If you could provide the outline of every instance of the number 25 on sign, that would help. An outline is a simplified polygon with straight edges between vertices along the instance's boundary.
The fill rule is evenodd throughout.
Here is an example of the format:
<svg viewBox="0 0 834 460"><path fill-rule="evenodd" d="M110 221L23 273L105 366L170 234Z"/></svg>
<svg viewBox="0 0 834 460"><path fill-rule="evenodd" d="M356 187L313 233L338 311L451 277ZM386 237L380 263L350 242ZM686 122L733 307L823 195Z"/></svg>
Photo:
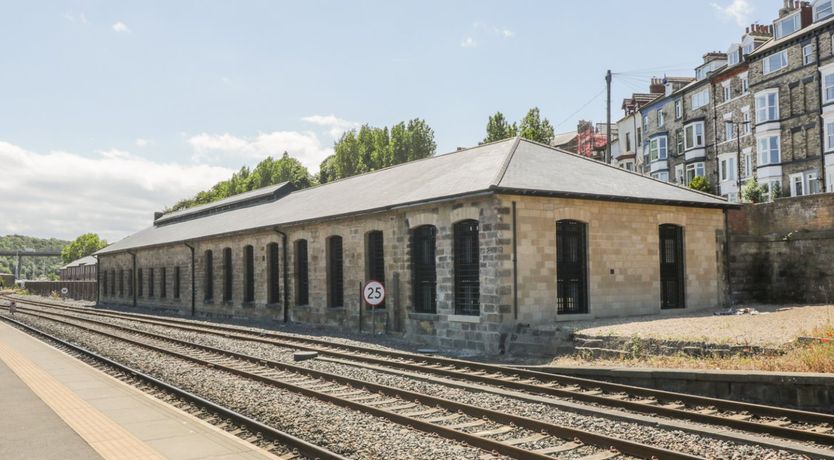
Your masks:
<svg viewBox="0 0 834 460"><path fill-rule="evenodd" d="M366 303L372 306L376 306L382 303L385 297L385 291L384 286L380 282L371 280L365 285L363 289L363 297Z"/></svg>

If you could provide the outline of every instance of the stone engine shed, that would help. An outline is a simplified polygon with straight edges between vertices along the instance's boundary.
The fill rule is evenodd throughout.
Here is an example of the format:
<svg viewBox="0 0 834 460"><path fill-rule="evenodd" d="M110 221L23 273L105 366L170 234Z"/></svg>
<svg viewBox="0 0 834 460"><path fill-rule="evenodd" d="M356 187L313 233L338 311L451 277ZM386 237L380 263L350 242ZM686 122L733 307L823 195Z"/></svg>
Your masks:
<svg viewBox="0 0 834 460"><path fill-rule="evenodd" d="M182 315L303 322L356 330L378 324L419 344L492 353L502 352L507 333L518 325L549 326L559 321L652 313L668 308L707 308L724 303L725 211L732 206L722 199L662 182L527 140L515 138L413 162L299 191L284 183L206 205L156 217L153 225L98 252L100 303L172 310ZM361 305L360 286L371 278L385 283L387 293L384 305L373 310Z"/></svg>

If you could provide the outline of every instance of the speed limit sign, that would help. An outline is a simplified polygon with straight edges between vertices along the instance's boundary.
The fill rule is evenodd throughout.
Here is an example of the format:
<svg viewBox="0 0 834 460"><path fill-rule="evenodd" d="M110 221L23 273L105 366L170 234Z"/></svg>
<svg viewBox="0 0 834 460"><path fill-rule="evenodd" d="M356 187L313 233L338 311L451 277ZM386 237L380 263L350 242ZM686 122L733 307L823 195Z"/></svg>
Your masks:
<svg viewBox="0 0 834 460"><path fill-rule="evenodd" d="M385 290L383 284L377 281L372 280L365 285L363 289L363 297L366 303L372 306L376 306L381 304L384 300L385 296Z"/></svg>
<svg viewBox="0 0 834 460"><path fill-rule="evenodd" d="M61 292L63 295L67 295L68 293L68 289L67 287L63 287L61 290Z"/></svg>

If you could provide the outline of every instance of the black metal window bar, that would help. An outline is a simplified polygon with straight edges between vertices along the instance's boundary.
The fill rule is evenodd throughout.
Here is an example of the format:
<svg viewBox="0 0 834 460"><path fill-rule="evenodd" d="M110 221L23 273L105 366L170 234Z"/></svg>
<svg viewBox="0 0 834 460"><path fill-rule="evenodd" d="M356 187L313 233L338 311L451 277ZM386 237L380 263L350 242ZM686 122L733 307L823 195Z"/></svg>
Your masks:
<svg viewBox="0 0 834 460"><path fill-rule="evenodd" d="M167 298L167 267L162 267L160 270L160 298Z"/></svg>
<svg viewBox="0 0 834 460"><path fill-rule="evenodd" d="M436 227L428 225L418 227L412 231L411 251L414 307L416 312L427 313L436 313Z"/></svg>
<svg viewBox="0 0 834 460"><path fill-rule="evenodd" d="M124 275L125 277L124 269L120 269L119 272L119 295L120 297L124 297L124 280L125 282Z"/></svg>
<svg viewBox="0 0 834 460"><path fill-rule="evenodd" d="M115 297L116 293L116 274L115 269L111 269L111 277L110 294Z"/></svg>
<svg viewBox="0 0 834 460"><path fill-rule="evenodd" d="M141 268L137 270L137 293L138 297L143 297L144 293L144 289L143 268L142 270Z"/></svg>
<svg viewBox="0 0 834 460"><path fill-rule="evenodd" d="M296 301L296 305L309 305L309 290L308 253L307 240L297 240L295 244L296 264L296 280L297 284Z"/></svg>
<svg viewBox="0 0 834 460"><path fill-rule="evenodd" d="M205 274L204 287L204 299L207 301L211 301L214 296L214 275L213 270L214 266L213 261L213 251L207 250L204 255Z"/></svg>
<svg viewBox="0 0 834 460"><path fill-rule="evenodd" d="M557 314L580 314L588 312L587 257L587 225L581 222L570 220L562 220L557 222Z"/></svg>
<svg viewBox="0 0 834 460"><path fill-rule="evenodd" d="M373 280L378 281L384 285L385 283L384 248L383 231L370 231L367 236L367 271L369 280ZM385 304L384 300L375 308L384 308Z"/></svg>
<svg viewBox="0 0 834 460"><path fill-rule="evenodd" d="M685 308L683 240L683 227L671 224L664 224L659 226L660 254L661 298L661 309Z"/></svg>
<svg viewBox="0 0 834 460"><path fill-rule="evenodd" d="M279 302L279 261L279 248L278 244L273 242L267 245L267 298L268 296L267 303L274 304Z"/></svg>
<svg viewBox="0 0 834 460"><path fill-rule="evenodd" d="M254 249L252 245L247 245L244 248L244 294L243 302L254 302Z"/></svg>
<svg viewBox="0 0 834 460"><path fill-rule="evenodd" d="M103 296L107 296L108 290L108 286L107 271L102 269L101 274L102 274L101 279L102 286L101 287L101 291Z"/></svg>
<svg viewBox="0 0 834 460"><path fill-rule="evenodd" d="M479 248L479 229L478 222L474 220L464 220L453 225L454 239L454 283L455 313L461 315L480 315L479 290L479 269L480 265Z"/></svg>
<svg viewBox="0 0 834 460"><path fill-rule="evenodd" d="M133 278L133 270L128 268L127 273L127 288L128 296L133 296L133 287L134 283Z"/></svg>
<svg viewBox="0 0 834 460"><path fill-rule="evenodd" d="M148 297L153 297L155 293L155 277L154 279L155 272L154 268L150 268L148 271Z"/></svg>
<svg viewBox="0 0 834 460"><path fill-rule="evenodd" d="M342 307L344 304L344 289L343 266L343 253L342 238L339 236L333 236L328 239L328 279L329 307Z"/></svg>
<svg viewBox="0 0 834 460"><path fill-rule="evenodd" d="M223 248L223 268L224 266L223 274L224 278L223 287L223 301L232 301L232 282L233 278L232 267L232 253L231 248Z"/></svg>
<svg viewBox="0 0 834 460"><path fill-rule="evenodd" d="M173 295L175 299L180 299L180 283L181 279L180 266L175 266L174 270L173 291L174 289Z"/></svg>

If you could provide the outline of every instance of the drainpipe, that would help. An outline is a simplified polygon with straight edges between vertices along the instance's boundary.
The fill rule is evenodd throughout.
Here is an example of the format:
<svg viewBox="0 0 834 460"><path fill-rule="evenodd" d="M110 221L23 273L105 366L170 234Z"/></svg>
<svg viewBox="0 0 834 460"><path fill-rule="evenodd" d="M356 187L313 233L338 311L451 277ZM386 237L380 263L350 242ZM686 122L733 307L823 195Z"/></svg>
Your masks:
<svg viewBox="0 0 834 460"><path fill-rule="evenodd" d="M196 309L195 306L195 295L196 291L195 280L195 248L187 242L182 243L190 249L191 257L191 316L194 317Z"/></svg>
<svg viewBox="0 0 834 460"><path fill-rule="evenodd" d="M820 173L818 176L818 182L820 185L820 191L825 193L827 184L825 157L825 136L824 132L825 126L825 122L823 118L822 89L822 77L819 71L817 71L817 75L815 75L818 81L817 88L817 93L819 104L819 110L818 108L820 126L818 131L820 146ZM820 58L820 48L819 32L815 32L815 36L816 44L815 48L816 52L815 53L816 64L819 68Z"/></svg>
<svg viewBox="0 0 834 460"><path fill-rule="evenodd" d="M513 318L518 321L518 232L515 205L515 201L513 201Z"/></svg>
<svg viewBox="0 0 834 460"><path fill-rule="evenodd" d="M732 286L732 279L730 271L730 247L731 249L729 224L728 213L728 209L724 207L723 212L724 216L725 246L724 263L726 275L727 289L727 300L730 304L730 306L734 306Z"/></svg>
<svg viewBox="0 0 834 460"><path fill-rule="evenodd" d="M288 281L289 283L288 274L288 267L287 244L287 235L283 232L277 229L272 230L282 236L282 254L283 276L283 285L284 321L286 323L290 322L289 308Z"/></svg>
<svg viewBox="0 0 834 460"><path fill-rule="evenodd" d="M135 309L137 306L137 280L136 257L136 253L132 252L128 252L132 257L132 305Z"/></svg>
<svg viewBox="0 0 834 460"><path fill-rule="evenodd" d="M96 289L96 306L98 306L100 301L100 297L101 283L100 278L101 270L99 256L94 254L96 261L96 282L97 280ZM18 266L19 268L19 261Z"/></svg>

